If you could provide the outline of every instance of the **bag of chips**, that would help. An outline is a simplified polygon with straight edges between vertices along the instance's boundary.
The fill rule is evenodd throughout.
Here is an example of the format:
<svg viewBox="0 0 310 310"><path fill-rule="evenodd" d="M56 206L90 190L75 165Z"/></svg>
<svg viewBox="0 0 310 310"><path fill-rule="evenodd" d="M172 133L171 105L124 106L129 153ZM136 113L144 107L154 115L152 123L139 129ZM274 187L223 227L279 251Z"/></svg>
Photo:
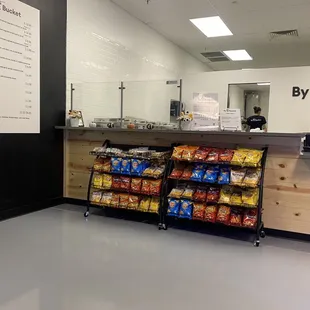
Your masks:
<svg viewBox="0 0 310 310"><path fill-rule="evenodd" d="M97 192L93 192L92 195L91 201L94 203L100 203L102 196L102 192L95 191Z"/></svg>
<svg viewBox="0 0 310 310"><path fill-rule="evenodd" d="M231 199L232 193L233 192L232 187L228 186L223 186L221 190L220 195L219 203L224 203L229 204L231 203Z"/></svg>
<svg viewBox="0 0 310 310"><path fill-rule="evenodd" d="M121 173L122 162L122 158L120 158L112 157L111 160L111 172L114 173Z"/></svg>
<svg viewBox="0 0 310 310"><path fill-rule="evenodd" d="M123 176L119 179L121 179L121 186L120 188L125 191L130 191L131 185L131 178L129 177L123 177Z"/></svg>
<svg viewBox="0 0 310 310"><path fill-rule="evenodd" d="M237 149L239 150L235 150L234 153L232 160L231 159L231 164L236 165L242 166L247 155L247 150L243 149Z"/></svg>
<svg viewBox="0 0 310 310"><path fill-rule="evenodd" d="M111 207L118 208L119 206L119 194L116 193L112 193L112 196L110 204Z"/></svg>
<svg viewBox="0 0 310 310"><path fill-rule="evenodd" d="M229 225L234 226L242 226L242 219L243 213L240 209L232 208L231 213L230 219L229 221Z"/></svg>
<svg viewBox="0 0 310 310"><path fill-rule="evenodd" d="M247 171L245 177L243 181L242 186L251 187L255 188L254 187L258 186L259 182L260 182L261 174L261 169L259 168L257 169L247 169Z"/></svg>
<svg viewBox="0 0 310 310"><path fill-rule="evenodd" d="M242 226L250 228L255 228L257 223L257 209L253 209L251 210L246 210L244 214L242 225Z"/></svg>
<svg viewBox="0 0 310 310"><path fill-rule="evenodd" d="M122 208L127 208L129 203L129 195L127 194L120 194L119 197L119 207Z"/></svg>
<svg viewBox="0 0 310 310"><path fill-rule="evenodd" d="M111 171L111 159L107 158L103 160L102 169L101 167L102 172L105 172L110 173Z"/></svg>
<svg viewBox="0 0 310 310"><path fill-rule="evenodd" d="M102 195L101 201L100 202L102 205L109 206L111 202L112 198L112 193L110 192L104 192Z"/></svg>
<svg viewBox="0 0 310 310"><path fill-rule="evenodd" d="M218 166L209 166L207 169L205 174L203 178L203 182L210 183L216 183L218 178L219 168Z"/></svg>
<svg viewBox="0 0 310 310"><path fill-rule="evenodd" d="M177 200L173 198L169 198L168 201L168 205L167 216L178 217L180 208L180 200Z"/></svg>
<svg viewBox="0 0 310 310"><path fill-rule="evenodd" d="M205 161L205 160L207 157L211 149L210 148L200 147L199 148L196 152L194 156L194 161Z"/></svg>
<svg viewBox="0 0 310 310"><path fill-rule="evenodd" d="M139 207L139 209L137 210L144 212L148 212L149 210L151 199L150 197L143 197L140 202Z"/></svg>
<svg viewBox="0 0 310 310"><path fill-rule="evenodd" d="M131 159L131 175L141 176L143 172L145 169L145 165L143 161L138 159Z"/></svg>
<svg viewBox="0 0 310 310"><path fill-rule="evenodd" d="M153 176L154 178L158 178L162 177L165 171L165 166L163 165L164 166L157 167L155 171L154 172Z"/></svg>
<svg viewBox="0 0 310 310"><path fill-rule="evenodd" d="M191 179L190 177L191 180L201 182L204 176L205 172L203 169L198 169L194 168L193 172L192 170Z"/></svg>
<svg viewBox="0 0 310 310"><path fill-rule="evenodd" d="M143 171L142 176L146 176L153 177L155 174L155 172L157 168L155 167L149 167L147 168Z"/></svg>
<svg viewBox="0 0 310 310"><path fill-rule="evenodd" d="M168 197L173 198L179 198L177 199L181 198L182 195L184 191L184 188L176 188L172 189L169 195L168 196Z"/></svg>
<svg viewBox="0 0 310 310"><path fill-rule="evenodd" d="M218 180L218 184L223 184L221 185L229 184L230 182L230 169L226 167L222 167L224 168L221 168L219 173Z"/></svg>
<svg viewBox="0 0 310 310"><path fill-rule="evenodd" d="M256 207L258 203L259 197L259 189L257 188L253 189L246 189L242 190L242 204L249 207Z"/></svg>
<svg viewBox="0 0 310 310"><path fill-rule="evenodd" d="M198 220L203 220L204 218L205 213L206 205L202 203L194 203L193 208L193 219Z"/></svg>
<svg viewBox="0 0 310 310"><path fill-rule="evenodd" d="M242 205L242 194L241 190L234 189L234 190L231 197L230 204L238 206L238 205Z"/></svg>
<svg viewBox="0 0 310 310"><path fill-rule="evenodd" d="M131 195L129 195L128 204L128 209L132 209L135 210L139 208L139 196Z"/></svg>
<svg viewBox="0 0 310 310"><path fill-rule="evenodd" d="M211 149L205 161L208 162L215 163L219 161L219 156L221 152L221 150L219 149Z"/></svg>
<svg viewBox="0 0 310 310"><path fill-rule="evenodd" d="M163 180L152 180L151 182L150 180L149 194L152 195L159 196L161 191L162 181Z"/></svg>
<svg viewBox="0 0 310 310"><path fill-rule="evenodd" d="M184 145L182 146L180 146L174 147L173 153L171 158L174 160L181 160L182 158L182 156L184 149L188 146Z"/></svg>
<svg viewBox="0 0 310 310"><path fill-rule="evenodd" d="M198 188L194 194L193 196L193 200L199 202L205 202L207 198L207 190L204 188Z"/></svg>
<svg viewBox="0 0 310 310"><path fill-rule="evenodd" d="M112 188L115 189L121 189L121 177L117 176L113 176L112 179Z"/></svg>
<svg viewBox="0 0 310 310"><path fill-rule="evenodd" d="M180 168L174 168L172 172L169 177L170 178L175 179L179 179L182 175L184 171L184 169Z"/></svg>
<svg viewBox="0 0 310 310"><path fill-rule="evenodd" d="M121 173L126 175L130 175L131 173L131 160L127 158L123 158L122 160L121 167Z"/></svg>
<svg viewBox="0 0 310 310"><path fill-rule="evenodd" d="M189 166L185 168L180 179L185 180L189 180L191 178L192 174L193 167L191 166Z"/></svg>
<svg viewBox="0 0 310 310"><path fill-rule="evenodd" d="M143 181L142 179L141 193L148 195L150 194L150 182L152 181L145 179Z"/></svg>
<svg viewBox="0 0 310 310"><path fill-rule="evenodd" d="M230 180L230 184L233 185L237 185L241 186L245 177L246 173L247 170L244 168L233 168L231 169Z"/></svg>
<svg viewBox="0 0 310 310"><path fill-rule="evenodd" d="M234 154L234 150L226 149L222 151L219 156L219 162L223 162L230 163L232 160Z"/></svg>
<svg viewBox="0 0 310 310"><path fill-rule="evenodd" d="M141 178L133 178L131 181L131 192L135 193L139 193L141 192L142 180Z"/></svg>
<svg viewBox="0 0 310 310"><path fill-rule="evenodd" d="M228 225L230 217L231 211L231 207L226 206L222 205L218 207L219 208L216 220L217 222L222 223Z"/></svg>
<svg viewBox="0 0 310 310"><path fill-rule="evenodd" d="M151 204L150 202L149 212L152 213L158 213L160 204L160 198L158 197L152 197Z"/></svg>
<svg viewBox="0 0 310 310"><path fill-rule="evenodd" d="M182 155L182 160L191 161L194 159L195 154L199 147L193 146L189 146L185 148L184 149Z"/></svg>
<svg viewBox="0 0 310 310"><path fill-rule="evenodd" d="M212 203L218 202L218 201L220 197L220 189L215 187L210 187L207 193L207 202L214 202Z"/></svg>
<svg viewBox="0 0 310 310"><path fill-rule="evenodd" d="M102 158L97 158L94 160L94 164L93 167L95 171L100 172L102 171L103 162L104 162Z"/></svg>
<svg viewBox="0 0 310 310"><path fill-rule="evenodd" d="M190 187L185 188L184 192L182 194L181 198L192 199L195 191L195 189L196 188L192 187L188 186Z"/></svg>
<svg viewBox="0 0 310 310"><path fill-rule="evenodd" d="M181 200L181 203L179 213L179 218L183 218L192 219L192 213L193 205L191 201L187 200Z"/></svg>
<svg viewBox="0 0 310 310"><path fill-rule="evenodd" d="M112 185L112 179L113 179L111 175L107 174L103 174L102 177L102 188L105 189L111 189Z"/></svg>
<svg viewBox="0 0 310 310"><path fill-rule="evenodd" d="M93 179L93 186L96 188L101 188L102 186L102 175L100 174L94 174Z"/></svg>
<svg viewBox="0 0 310 310"><path fill-rule="evenodd" d="M216 222L218 207L214 205L210 205L206 206L204 217L204 221L215 223Z"/></svg>
<svg viewBox="0 0 310 310"><path fill-rule="evenodd" d="M249 150L248 151L246 157L244 161L244 165L251 167L259 167L261 164L261 160L263 155L263 151L261 150L255 150L251 149Z"/></svg>

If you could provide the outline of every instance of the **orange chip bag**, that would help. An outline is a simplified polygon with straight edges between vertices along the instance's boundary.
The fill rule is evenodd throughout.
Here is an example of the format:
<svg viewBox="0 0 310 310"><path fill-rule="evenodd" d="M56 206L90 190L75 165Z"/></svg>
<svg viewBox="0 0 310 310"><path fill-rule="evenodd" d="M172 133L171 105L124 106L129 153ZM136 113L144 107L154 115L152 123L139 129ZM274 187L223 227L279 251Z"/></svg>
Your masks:
<svg viewBox="0 0 310 310"><path fill-rule="evenodd" d="M171 158L175 160L181 160L182 158L182 156L184 149L188 146L184 145L182 146L180 146L174 147L173 153Z"/></svg>
<svg viewBox="0 0 310 310"><path fill-rule="evenodd" d="M135 193L139 193L141 192L142 180L141 178L133 178L131 181L131 192Z"/></svg>
<svg viewBox="0 0 310 310"><path fill-rule="evenodd" d="M150 181L150 185L149 192L150 195L154 195L156 196L160 195L161 189L162 181L161 179L159 180Z"/></svg>
<svg viewBox="0 0 310 310"><path fill-rule="evenodd" d="M119 207L119 194L113 193L112 192L112 196L110 204L111 207L115 207L115 208Z"/></svg>
<svg viewBox="0 0 310 310"><path fill-rule="evenodd" d="M231 211L231 207L226 206L222 205L219 208L217 216L216 221L224 224L228 224L229 222Z"/></svg>
<svg viewBox="0 0 310 310"><path fill-rule="evenodd" d="M205 204L201 203L194 203L193 215L193 219L199 220L203 220L205 215L205 211L206 207Z"/></svg>
<svg viewBox="0 0 310 310"><path fill-rule="evenodd" d="M119 197L119 207L122 208L127 208L129 203L129 195L127 194L120 194Z"/></svg>
<svg viewBox="0 0 310 310"><path fill-rule="evenodd" d="M196 152L199 148L200 147L193 146L189 146L183 150L182 156L182 160L192 161L194 158Z"/></svg>
<svg viewBox="0 0 310 310"><path fill-rule="evenodd" d="M204 220L208 222L216 223L217 211L218 210L217 206L214 206L210 205L206 207L205 212Z"/></svg>
<svg viewBox="0 0 310 310"><path fill-rule="evenodd" d="M141 193L146 194L148 194L146 195L150 194L150 180L144 179L143 181L142 179Z"/></svg>

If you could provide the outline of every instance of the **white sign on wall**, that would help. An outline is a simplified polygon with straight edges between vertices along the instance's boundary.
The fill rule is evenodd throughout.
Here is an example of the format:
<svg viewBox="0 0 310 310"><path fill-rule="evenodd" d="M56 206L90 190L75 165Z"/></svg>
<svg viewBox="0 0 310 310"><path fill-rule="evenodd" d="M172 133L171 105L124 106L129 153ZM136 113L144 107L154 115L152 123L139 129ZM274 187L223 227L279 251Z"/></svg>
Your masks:
<svg viewBox="0 0 310 310"><path fill-rule="evenodd" d="M232 131L241 131L242 129L241 120L241 116L240 109L226 109L221 112L220 117L221 130Z"/></svg>
<svg viewBox="0 0 310 310"><path fill-rule="evenodd" d="M40 133L40 23L40 12L36 9L16 0L0 0L0 133Z"/></svg>

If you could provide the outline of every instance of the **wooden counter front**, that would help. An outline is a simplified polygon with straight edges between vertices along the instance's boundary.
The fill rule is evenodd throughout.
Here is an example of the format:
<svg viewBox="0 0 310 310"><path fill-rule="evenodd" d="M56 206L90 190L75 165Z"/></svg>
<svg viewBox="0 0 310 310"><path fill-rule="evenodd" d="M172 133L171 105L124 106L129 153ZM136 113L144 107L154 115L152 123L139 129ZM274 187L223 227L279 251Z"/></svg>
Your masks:
<svg viewBox="0 0 310 310"><path fill-rule="evenodd" d="M259 148L269 146L269 151L265 173L263 206L264 210L263 217L265 227L275 229L299 233L310 234L310 158L300 156L301 134L263 134L195 132L147 131L80 129L64 130L65 142L65 154L64 197L86 200L89 177L89 170L92 166L94 158L88 154L94 147L101 146L104 140L108 139L114 144L169 146L173 143L182 143L192 145L208 145L216 147L236 148L237 146Z"/></svg>

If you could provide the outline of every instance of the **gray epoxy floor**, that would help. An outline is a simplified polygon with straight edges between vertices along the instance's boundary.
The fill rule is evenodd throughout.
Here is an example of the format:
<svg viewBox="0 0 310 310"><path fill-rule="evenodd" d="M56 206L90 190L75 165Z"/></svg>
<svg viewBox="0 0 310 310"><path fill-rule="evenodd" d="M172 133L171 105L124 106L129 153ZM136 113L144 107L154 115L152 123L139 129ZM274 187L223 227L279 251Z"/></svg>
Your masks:
<svg viewBox="0 0 310 310"><path fill-rule="evenodd" d="M7 310L120 310L156 310L160 309L185 310L207 309L270 310L310 310L310 244L267 237L260 248L255 248L249 243L195 233L177 230L159 231L152 225L137 223L91 215L88 221L84 220L81 207L72 207L65 206L45 210L9 220L0 223L0 310Z"/></svg>

